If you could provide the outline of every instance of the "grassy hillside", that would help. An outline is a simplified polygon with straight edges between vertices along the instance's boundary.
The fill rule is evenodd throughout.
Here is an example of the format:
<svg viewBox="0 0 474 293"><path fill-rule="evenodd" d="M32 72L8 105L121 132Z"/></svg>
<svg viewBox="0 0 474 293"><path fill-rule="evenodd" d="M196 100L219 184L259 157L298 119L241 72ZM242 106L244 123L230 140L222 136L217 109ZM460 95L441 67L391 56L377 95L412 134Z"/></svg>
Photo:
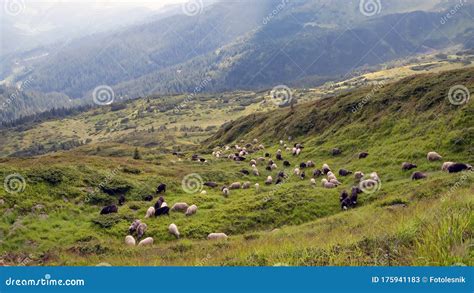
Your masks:
<svg viewBox="0 0 474 293"><path fill-rule="evenodd" d="M96 140L73 150L29 158L1 158L0 165L1 178L17 172L26 180L25 189L20 193L9 193L0 188L0 262L13 265L94 265L105 262L116 265L474 265L473 172L450 174L441 172L441 162L427 162L426 153L433 150L438 151L445 161L458 161L473 164L473 101L457 106L450 104L447 98L448 90L455 85L463 85L474 92L474 69L466 69L438 74L418 75L377 89L365 88L334 97L300 104L293 109L284 109L252 114L228 123L202 144L185 151L182 158L157 147L140 147L141 160L131 159L134 149L133 140L118 142L103 142ZM304 180L291 175L283 185L264 186L265 177L284 169L289 176L296 164L312 159L319 169L326 162L336 171L341 168L368 173L375 171L381 176L381 187L377 192L360 194L358 207L347 211L341 211L338 198L341 191L356 184L352 177L338 177L343 185L332 190L310 185L309 176ZM240 163L210 156L211 149L217 146L251 143L256 138L267 147L247 157L261 157L268 151L273 157L282 139L288 144L300 142L306 147L298 158L283 150L283 157L291 162L292 167L286 169L278 162L278 169L271 172L259 165L261 176L243 175L238 170L250 168L248 161ZM149 204L141 199L151 193L161 181L169 185L165 198L168 203L185 202L199 206L198 213L190 218L178 213L171 213L170 217L143 219ZM220 186L237 181L260 182L261 190L232 190L228 198L223 197L219 189L204 188L208 194L187 194L182 187L182 179L189 174L197 174L205 181L216 181ZM126 248L123 243L129 224L138 217L149 225L146 235L155 238L154 246ZM117 112L98 112L96 116L87 113L74 119L81 123L103 117L108 126L118 121ZM115 215L100 216L99 211L104 205L116 202L119 194L125 194L127 201ZM410 178L411 172L400 170L404 160L418 164L417 170L427 173L428 179L414 182ZM226 232L230 237L228 241L206 241L206 235L212 232ZM182 236L178 241L167 233L169 223L176 223ZM189 157L197 152L208 159L207 163L192 162ZM333 147L340 147L344 153L336 157L329 154ZM369 158L362 160L356 158L360 151L369 151Z"/></svg>

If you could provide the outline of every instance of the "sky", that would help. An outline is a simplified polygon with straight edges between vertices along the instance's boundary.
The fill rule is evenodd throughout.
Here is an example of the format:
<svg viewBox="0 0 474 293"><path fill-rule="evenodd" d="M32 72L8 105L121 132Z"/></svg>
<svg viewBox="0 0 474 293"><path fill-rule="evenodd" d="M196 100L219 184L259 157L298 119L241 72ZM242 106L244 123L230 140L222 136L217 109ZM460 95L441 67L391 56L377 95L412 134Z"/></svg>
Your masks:
<svg viewBox="0 0 474 293"><path fill-rule="evenodd" d="M152 9L157 10L165 6L170 4L174 4L186 2L186 0L135 0L137 1L131 0L26 0L26 4L33 1L36 3L53 4L69 4L67 3L79 4L77 3L86 4L86 3L101 6L114 6L120 5L132 7L146 7Z"/></svg>

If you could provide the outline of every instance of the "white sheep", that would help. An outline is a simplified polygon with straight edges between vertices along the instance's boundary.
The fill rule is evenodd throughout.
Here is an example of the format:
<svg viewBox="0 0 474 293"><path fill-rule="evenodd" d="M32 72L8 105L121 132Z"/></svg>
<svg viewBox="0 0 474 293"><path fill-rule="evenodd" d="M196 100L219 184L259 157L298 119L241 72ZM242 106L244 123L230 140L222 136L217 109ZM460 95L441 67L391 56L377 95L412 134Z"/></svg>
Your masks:
<svg viewBox="0 0 474 293"><path fill-rule="evenodd" d="M177 226L175 226L177 225L173 223L171 224L170 224L168 229L169 233L173 235L177 238L181 237L180 236L180 234Z"/></svg>
<svg viewBox="0 0 474 293"><path fill-rule="evenodd" d="M296 155L297 151L297 149L298 148L294 147L292 149L292 154L295 155Z"/></svg>
<svg viewBox="0 0 474 293"><path fill-rule="evenodd" d="M377 173L375 172L373 172L369 175L370 179L371 179L375 181L379 181L380 183L380 179Z"/></svg>
<svg viewBox="0 0 474 293"><path fill-rule="evenodd" d="M427 155L427 160L430 161L437 161L442 159L442 155L441 157L438 153L434 152L429 152Z"/></svg>
<svg viewBox="0 0 474 293"><path fill-rule="evenodd" d="M310 184L313 186L317 185L316 184L316 180L313 178L310 179Z"/></svg>
<svg viewBox="0 0 474 293"><path fill-rule="evenodd" d="M164 201L161 205L161 208L166 207L168 207L168 204L165 202Z"/></svg>
<svg viewBox="0 0 474 293"><path fill-rule="evenodd" d="M308 168L312 168L315 167L315 163L313 161L309 160L306 164Z"/></svg>
<svg viewBox="0 0 474 293"><path fill-rule="evenodd" d="M250 164L251 166L256 165L257 165L257 161L255 159L251 159L253 160L250 160Z"/></svg>
<svg viewBox="0 0 474 293"><path fill-rule="evenodd" d="M145 233L147 229L147 225L144 223L140 223L138 227L137 228L137 238L140 239L142 238Z"/></svg>
<svg viewBox="0 0 474 293"><path fill-rule="evenodd" d="M259 183L256 183L255 186L256 191L259 192L260 191L260 187Z"/></svg>
<svg viewBox="0 0 474 293"><path fill-rule="evenodd" d="M333 172L329 171L327 174L327 178L329 181L334 180L338 181L337 180L337 177L335 176Z"/></svg>
<svg viewBox="0 0 474 293"><path fill-rule="evenodd" d="M240 182L236 182L232 183L229 187L230 190L239 189L241 189L242 185Z"/></svg>
<svg viewBox="0 0 474 293"><path fill-rule="evenodd" d="M202 190L201 193L202 195L206 195L207 193L207 191L206 190Z"/></svg>
<svg viewBox="0 0 474 293"><path fill-rule="evenodd" d="M125 244L128 246L134 246L136 245L136 241L134 237L130 235L129 235L125 237Z"/></svg>
<svg viewBox="0 0 474 293"><path fill-rule="evenodd" d="M154 241L152 237L148 237L144 239L138 243L138 246L149 246L153 245Z"/></svg>
<svg viewBox="0 0 474 293"><path fill-rule="evenodd" d="M272 176L268 176L266 180L265 179L265 184L268 185L272 184L273 181Z"/></svg>
<svg viewBox="0 0 474 293"><path fill-rule="evenodd" d="M248 182L246 182L242 185L242 189L249 189L251 184L251 183L247 181Z"/></svg>
<svg viewBox="0 0 474 293"><path fill-rule="evenodd" d="M297 148L296 152L296 156L300 156L299 155L301 152L301 148Z"/></svg>
<svg viewBox="0 0 474 293"><path fill-rule="evenodd" d="M284 143L284 141L282 140L280 140L280 145L283 145Z"/></svg>
<svg viewBox="0 0 474 293"><path fill-rule="evenodd" d="M256 176L260 176L260 174L257 168L254 168L252 171L253 175Z"/></svg>
<svg viewBox="0 0 474 293"><path fill-rule="evenodd" d="M336 179L330 179L329 182L335 184L337 186L342 184Z"/></svg>
<svg viewBox="0 0 474 293"><path fill-rule="evenodd" d="M358 181L359 181L365 176L363 172L359 171L358 171L354 173L354 178Z"/></svg>
<svg viewBox="0 0 474 293"><path fill-rule="evenodd" d="M227 240L228 238L228 236L224 233L210 233L207 238L209 240Z"/></svg>
<svg viewBox="0 0 474 293"><path fill-rule="evenodd" d="M155 214L155 208L153 207L149 207L146 213L145 218L149 218L154 216Z"/></svg>
<svg viewBox="0 0 474 293"><path fill-rule="evenodd" d="M185 212L188 208L190 206L186 203L176 203L172 206L171 211L181 212Z"/></svg>
<svg viewBox="0 0 474 293"><path fill-rule="evenodd" d="M271 169L274 170L278 168L276 164L275 163L271 165Z"/></svg>
<svg viewBox="0 0 474 293"><path fill-rule="evenodd" d="M188 208L185 213L186 216L190 216L196 214L198 207L196 205L192 205L189 207Z"/></svg>
<svg viewBox="0 0 474 293"><path fill-rule="evenodd" d="M448 172L448 168L455 163L453 162L444 162L441 169L443 170L441 171Z"/></svg>
<svg viewBox="0 0 474 293"><path fill-rule="evenodd" d="M330 182L326 179L322 179L322 186L325 188L331 189L332 188L336 188L336 185L335 184Z"/></svg>
<svg viewBox="0 0 474 293"><path fill-rule="evenodd" d="M297 176L301 175L300 174L300 169L299 168L295 168L294 170L294 174Z"/></svg>
<svg viewBox="0 0 474 293"><path fill-rule="evenodd" d="M224 196L227 197L230 195L230 192L228 188L223 188L222 191Z"/></svg>

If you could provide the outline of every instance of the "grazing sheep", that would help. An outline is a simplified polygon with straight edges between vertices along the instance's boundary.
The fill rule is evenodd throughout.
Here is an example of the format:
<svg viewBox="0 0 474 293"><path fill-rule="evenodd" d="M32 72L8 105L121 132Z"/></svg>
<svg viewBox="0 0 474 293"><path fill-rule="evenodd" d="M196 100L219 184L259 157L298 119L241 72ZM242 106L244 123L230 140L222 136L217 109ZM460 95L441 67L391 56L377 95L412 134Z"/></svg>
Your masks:
<svg viewBox="0 0 474 293"><path fill-rule="evenodd" d="M162 207L168 207L168 204L165 202L163 202L161 206Z"/></svg>
<svg viewBox="0 0 474 293"><path fill-rule="evenodd" d="M133 236L129 235L125 237L125 244L128 246L134 246L136 245L136 241Z"/></svg>
<svg viewBox="0 0 474 293"><path fill-rule="evenodd" d="M138 220L134 220L132 224L130 225L129 230L129 234L133 234L137 229L138 227L141 223L141 221L137 219Z"/></svg>
<svg viewBox="0 0 474 293"><path fill-rule="evenodd" d="M268 153L266 153L263 155L267 158L271 157L272 156Z"/></svg>
<svg viewBox="0 0 474 293"><path fill-rule="evenodd" d="M284 143L284 141L282 140L280 140L280 145L283 145Z"/></svg>
<svg viewBox="0 0 474 293"><path fill-rule="evenodd" d="M158 194L162 193L166 193L166 186L167 188L166 184L162 184L164 183L160 184L157 188L156 193Z"/></svg>
<svg viewBox="0 0 474 293"><path fill-rule="evenodd" d="M268 185L272 184L273 181L272 176L268 176L266 180L265 179L265 184Z"/></svg>
<svg viewBox="0 0 474 293"><path fill-rule="evenodd" d="M461 163L454 163L448 167L448 172L451 173L456 173L461 172L465 170L472 170L472 166L467 164Z"/></svg>
<svg viewBox="0 0 474 293"><path fill-rule="evenodd" d="M370 179L380 182L381 181L380 178L376 172L373 172L369 175Z"/></svg>
<svg viewBox="0 0 474 293"><path fill-rule="evenodd" d="M327 178L329 181L333 180L337 180L337 178L331 171L327 173Z"/></svg>
<svg viewBox="0 0 474 293"><path fill-rule="evenodd" d="M258 143L258 139L254 138L253 141L254 144Z"/></svg>
<svg viewBox="0 0 474 293"><path fill-rule="evenodd" d="M171 223L173 224L170 224L168 229L169 233L173 235L177 238L179 239L180 235L178 228L176 225L177 224Z"/></svg>
<svg viewBox="0 0 474 293"><path fill-rule="evenodd" d="M256 183L255 186L256 191L259 192L260 188L260 187L259 183Z"/></svg>
<svg viewBox="0 0 474 293"><path fill-rule="evenodd" d="M331 170L327 164L323 164L322 169L324 175L329 174L327 173L331 171Z"/></svg>
<svg viewBox="0 0 474 293"><path fill-rule="evenodd" d="M276 185L281 184L282 184L284 179L280 177L278 177L275 183Z"/></svg>
<svg viewBox="0 0 474 293"><path fill-rule="evenodd" d="M287 177L285 173L283 172L285 171L280 171L277 176L281 178L286 178Z"/></svg>
<svg viewBox="0 0 474 293"><path fill-rule="evenodd" d="M260 174L258 170L259 169L254 168L252 171L253 175L256 176L260 176Z"/></svg>
<svg viewBox="0 0 474 293"><path fill-rule="evenodd" d="M235 182L233 183L229 186L229 190L233 190L240 189L242 188L242 184L239 182Z"/></svg>
<svg viewBox="0 0 474 293"><path fill-rule="evenodd" d="M295 156L297 151L297 148L295 147L293 147L292 151L292 155Z"/></svg>
<svg viewBox="0 0 474 293"><path fill-rule="evenodd" d="M207 193L207 191L206 190L202 190L201 193L202 195L206 195Z"/></svg>
<svg viewBox="0 0 474 293"><path fill-rule="evenodd" d="M346 169L340 169L338 173L339 175L344 177L349 175L352 174L352 171L344 170Z"/></svg>
<svg viewBox="0 0 474 293"><path fill-rule="evenodd" d="M291 165L289 161L284 161L283 164L284 167L290 167Z"/></svg>
<svg viewBox="0 0 474 293"><path fill-rule="evenodd" d="M241 162L246 160L246 158L242 156L237 156L233 159L236 161L237 161Z"/></svg>
<svg viewBox="0 0 474 293"><path fill-rule="evenodd" d="M274 162L271 166L271 170L274 170L278 168L276 164Z"/></svg>
<svg viewBox="0 0 474 293"><path fill-rule="evenodd" d="M270 167L273 163L274 165L274 162L271 158L268 162L268 164Z"/></svg>
<svg viewBox="0 0 474 293"><path fill-rule="evenodd" d="M171 211L178 212L186 212L187 208L188 210L189 205L186 203L176 203L172 206Z"/></svg>
<svg viewBox="0 0 474 293"><path fill-rule="evenodd" d="M365 152L360 152L362 153L359 153L358 157L359 159L363 159L368 157L369 153Z"/></svg>
<svg viewBox="0 0 474 293"><path fill-rule="evenodd" d="M154 240L153 239L152 237L148 237L144 239L139 242L138 245L139 247L144 246L149 246L153 245Z"/></svg>
<svg viewBox="0 0 474 293"><path fill-rule="evenodd" d="M209 187L214 188L218 186L218 184L214 182L206 182L202 185Z"/></svg>
<svg viewBox="0 0 474 293"><path fill-rule="evenodd" d="M456 163L453 162L444 162L441 169L442 169L442 171L448 172L449 165L450 166L452 165Z"/></svg>
<svg viewBox="0 0 474 293"><path fill-rule="evenodd" d="M188 208L185 213L186 216L190 216L195 214L197 211L197 207L196 205L192 205L189 207Z"/></svg>
<svg viewBox="0 0 474 293"><path fill-rule="evenodd" d="M326 179L322 179L322 185L323 187L328 189L335 188L336 188L336 185L335 184L330 182Z"/></svg>
<svg viewBox="0 0 474 293"><path fill-rule="evenodd" d="M442 155L441 157L438 153L434 152L429 152L427 155L427 160L430 161L437 161L442 159Z"/></svg>
<svg viewBox="0 0 474 293"><path fill-rule="evenodd" d="M169 213L170 209L164 201L163 206L155 210L155 216L158 217L164 215L168 215L169 217Z"/></svg>
<svg viewBox="0 0 474 293"><path fill-rule="evenodd" d="M307 168L307 164L303 162L304 163L300 163L300 168L302 169Z"/></svg>
<svg viewBox="0 0 474 293"><path fill-rule="evenodd" d="M351 207L352 203L348 193L344 189L341 194L339 200L340 200L341 208L342 210L346 210Z"/></svg>
<svg viewBox="0 0 474 293"><path fill-rule="evenodd" d="M329 182L335 184L337 186L343 184L341 183L336 179L332 179L330 180L329 181Z"/></svg>
<svg viewBox="0 0 474 293"><path fill-rule="evenodd" d="M363 172L359 171L358 171L354 173L354 178L358 181L360 181L365 175Z"/></svg>
<svg viewBox="0 0 474 293"><path fill-rule="evenodd" d="M100 213L101 215L105 215L115 213L119 212L118 211L118 207L115 205L109 205L111 206L107 206L102 209Z"/></svg>
<svg viewBox="0 0 474 293"><path fill-rule="evenodd" d="M248 182L246 182L242 185L242 189L249 189L251 184L251 183L247 181Z"/></svg>
<svg viewBox="0 0 474 293"><path fill-rule="evenodd" d="M295 175L299 176L300 174L300 169L299 168L295 168L294 171L294 175Z"/></svg>
<svg viewBox="0 0 474 293"><path fill-rule="evenodd" d="M310 180L310 184L313 186L316 186L316 180L313 178L311 178Z"/></svg>
<svg viewBox="0 0 474 293"><path fill-rule="evenodd" d="M155 208L153 207L149 207L146 213L145 218L149 218L155 215Z"/></svg>
<svg viewBox="0 0 474 293"><path fill-rule="evenodd" d="M418 167L417 166L417 165L407 162L403 162L402 165L402 170L410 170Z"/></svg>
<svg viewBox="0 0 474 293"><path fill-rule="evenodd" d="M315 167L315 163L314 162L310 160L311 161L307 161L306 166L309 168L314 168Z"/></svg>
<svg viewBox="0 0 474 293"><path fill-rule="evenodd" d="M256 165L257 165L257 161L254 159L252 159L249 164L251 165L249 166Z"/></svg>
<svg viewBox="0 0 474 293"><path fill-rule="evenodd" d="M427 178L427 175L421 172L414 172L411 177L412 180L419 180Z"/></svg>
<svg viewBox="0 0 474 293"><path fill-rule="evenodd" d="M355 187L352 187L350 199L350 205L353 206L357 205L358 194L361 194L363 191L357 186L353 186Z"/></svg>
<svg viewBox="0 0 474 293"><path fill-rule="evenodd" d="M342 154L342 151L338 148L333 148L332 152L331 152L333 156L336 156Z"/></svg>
<svg viewBox="0 0 474 293"><path fill-rule="evenodd" d="M156 210L162 207L163 202L165 201L163 197L161 195L158 200L155 204L154 206L155 210Z"/></svg>
<svg viewBox="0 0 474 293"><path fill-rule="evenodd" d="M143 198L144 201L148 201L148 202L153 200L153 196L152 195L148 195Z"/></svg>
<svg viewBox="0 0 474 293"><path fill-rule="evenodd" d="M209 240L227 240L228 238L228 236L224 233L210 233L207 238Z"/></svg>
<svg viewBox="0 0 474 293"><path fill-rule="evenodd" d="M303 171L300 176L301 179L304 180L306 176L304 171Z"/></svg>
<svg viewBox="0 0 474 293"><path fill-rule="evenodd" d="M283 161L282 155L280 154L276 154L276 159L281 161L282 159Z"/></svg>
<svg viewBox="0 0 474 293"><path fill-rule="evenodd" d="M317 177L316 178L322 175L322 171L318 169L315 169L313 172L313 177Z"/></svg>
<svg viewBox="0 0 474 293"><path fill-rule="evenodd" d="M147 225L144 223L140 223L137 228L137 239L141 239L144 235L147 229Z"/></svg>
<svg viewBox="0 0 474 293"><path fill-rule="evenodd" d="M265 169L268 171L272 171L272 170L271 166L267 166Z"/></svg>
<svg viewBox="0 0 474 293"><path fill-rule="evenodd" d="M258 160L256 161L260 162L264 162L266 159L264 157L260 157L256 159Z"/></svg>
<svg viewBox="0 0 474 293"><path fill-rule="evenodd" d="M240 170L239 172L245 175L249 175L250 173L248 170L244 169Z"/></svg>
<svg viewBox="0 0 474 293"><path fill-rule="evenodd" d="M125 199L126 200L124 195L120 195L119 200L118 198L118 202L119 206L121 206L125 203Z"/></svg>
<svg viewBox="0 0 474 293"><path fill-rule="evenodd" d="M224 196L227 197L229 196L230 192L228 188L223 188L222 191Z"/></svg>
<svg viewBox="0 0 474 293"><path fill-rule="evenodd" d="M296 152L296 156L299 156L302 150L301 148L297 148Z"/></svg>

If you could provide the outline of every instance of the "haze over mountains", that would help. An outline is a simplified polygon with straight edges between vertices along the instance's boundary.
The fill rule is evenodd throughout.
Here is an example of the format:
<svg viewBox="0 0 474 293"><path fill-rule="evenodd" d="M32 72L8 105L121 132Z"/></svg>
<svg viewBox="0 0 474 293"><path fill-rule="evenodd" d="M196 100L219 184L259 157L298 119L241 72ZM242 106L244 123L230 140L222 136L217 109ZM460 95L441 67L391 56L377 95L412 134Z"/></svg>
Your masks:
<svg viewBox="0 0 474 293"><path fill-rule="evenodd" d="M282 1L263 0L265 1L207 2L189 13L180 6L171 7L157 16L140 20L146 13L138 13L122 22L120 16L103 28L115 28L111 31L104 31L72 40L66 43L59 42L23 52L19 50L2 60L0 73L5 85L0 102L7 100L10 93L15 92L14 85L28 84L15 99L7 104L15 111L1 111L0 116L1 121L16 119L20 116L58 107L92 103L92 90L101 85L111 86L116 96L134 98L151 94L171 94L197 91L216 92L243 89L250 90L271 88L279 84L301 87L310 87L349 75L352 71L396 59L459 45L465 49L474 47L474 10L473 1L385 0L373 12L364 13L359 1L327 0ZM131 19L143 23L130 26ZM29 99L34 103L24 103Z"/></svg>

